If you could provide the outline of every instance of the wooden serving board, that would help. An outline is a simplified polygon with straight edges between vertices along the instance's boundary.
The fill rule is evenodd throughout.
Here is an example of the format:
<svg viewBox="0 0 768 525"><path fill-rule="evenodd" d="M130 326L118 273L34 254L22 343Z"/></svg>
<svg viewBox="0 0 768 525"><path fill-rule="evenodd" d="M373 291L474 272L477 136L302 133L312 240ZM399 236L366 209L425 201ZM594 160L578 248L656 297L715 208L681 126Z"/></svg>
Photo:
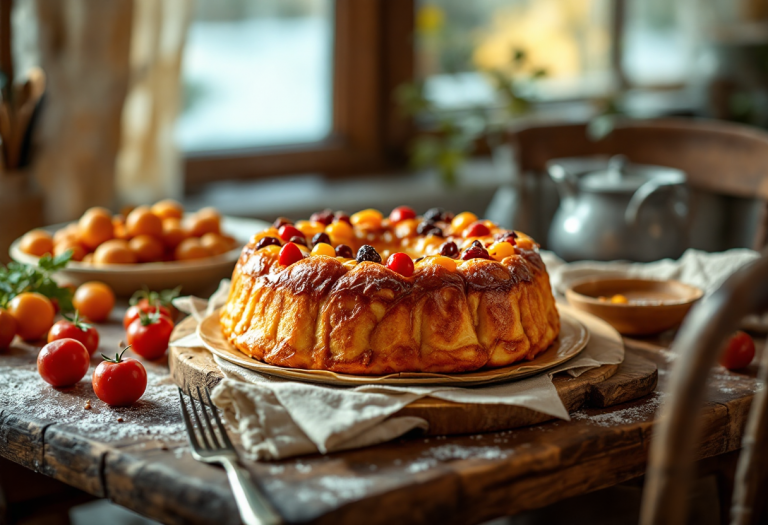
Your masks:
<svg viewBox="0 0 768 525"><path fill-rule="evenodd" d="M584 407L607 407L634 400L649 394L655 389L658 377L657 365L627 348L624 362L619 365L606 365L589 371L576 378L566 374L559 374L552 379L561 399L570 413ZM429 421L428 435L446 435L490 432L538 424L555 418L527 408L500 404L463 404L425 397L410 404L395 415L400 416L417 416ZM224 377L209 351L203 348L178 348L171 343L168 360L171 376L176 384L186 391L200 387L213 388ZM188 318L177 325L172 336L172 341L193 333L195 329L194 319Z"/></svg>

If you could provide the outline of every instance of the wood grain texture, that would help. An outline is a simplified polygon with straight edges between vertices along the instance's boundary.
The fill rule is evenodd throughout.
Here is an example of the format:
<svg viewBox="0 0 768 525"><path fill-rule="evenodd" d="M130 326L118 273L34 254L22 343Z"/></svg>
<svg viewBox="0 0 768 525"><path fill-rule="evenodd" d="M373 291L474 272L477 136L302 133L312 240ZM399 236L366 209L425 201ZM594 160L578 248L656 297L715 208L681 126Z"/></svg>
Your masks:
<svg viewBox="0 0 768 525"><path fill-rule="evenodd" d="M322 456L315 455L268 463L246 462L246 466L288 523L450 523L472 523L551 504L564 498L607 487L643 474L649 442L674 355L649 341L642 348L629 344L627 367L635 356L653 361L659 369L658 390L641 399L604 408L595 405L617 401L610 378L597 384L589 394L591 407L574 411L570 422L558 420L510 430L458 436L411 436L375 447ZM223 470L197 462L190 455L177 405L168 373L173 361L144 362L150 376L146 397L131 409L108 409L96 398L87 379L72 389L58 390L46 386L35 373L36 346L18 344L0 356L0 455L165 523L236 524L240 520ZM711 380L705 406L698 418L704 431L694 453L702 459L738 449L748 410L758 385L752 368L745 374L720 373ZM125 335L120 322L125 305L118 307L107 324L98 325L102 341L100 350L108 354ZM90 411L82 409L86 399L94 406ZM193 360L196 352L185 350Z"/></svg>
<svg viewBox="0 0 768 525"><path fill-rule="evenodd" d="M560 373L553 381L560 397L569 412L584 406L608 406L642 397L650 393L656 387L657 373L656 364L634 354L627 356L626 362L619 365L606 365L589 371L576 378ZM420 417L429 423L428 435L450 435L505 430L540 423L555 418L524 407L499 404L463 404L432 398L426 398L415 401L394 415ZM171 346L169 353L169 366L174 382L188 392L197 388L213 388L224 376L216 364L211 353L202 348L180 348ZM178 339L193 332L194 320L188 319L178 325L172 339ZM612 381L603 388L602 383L608 380Z"/></svg>

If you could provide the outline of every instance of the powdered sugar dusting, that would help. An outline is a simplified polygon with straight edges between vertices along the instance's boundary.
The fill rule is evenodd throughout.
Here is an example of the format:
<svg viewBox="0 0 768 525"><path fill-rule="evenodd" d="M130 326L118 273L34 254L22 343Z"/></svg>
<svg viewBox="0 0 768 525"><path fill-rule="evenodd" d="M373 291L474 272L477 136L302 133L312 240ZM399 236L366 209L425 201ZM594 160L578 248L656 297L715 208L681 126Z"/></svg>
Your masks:
<svg viewBox="0 0 768 525"><path fill-rule="evenodd" d="M446 444L431 449L424 454L434 458L440 461L474 459L496 460L508 458L510 452L501 450L499 447L491 446L462 446L454 444Z"/></svg>
<svg viewBox="0 0 768 525"><path fill-rule="evenodd" d="M583 420L600 427L609 427L632 424L649 420L653 418L662 401L664 394L657 392L653 392L648 399L637 405L604 413L594 414L589 414L583 410L578 411L571 414L572 420Z"/></svg>
<svg viewBox="0 0 768 525"><path fill-rule="evenodd" d="M10 414L27 414L37 419L73 428L82 436L105 442L118 442L126 440L138 440L161 439L168 442L183 442L186 435L180 415L177 389L169 379L148 367L148 387L142 398L131 407L112 408L99 400L93 391L90 380L94 368L75 386L64 389L54 389L41 379L34 365L6 369L3 373L3 380L0 384L0 412L5 411ZM91 409L84 408L89 401Z"/></svg>

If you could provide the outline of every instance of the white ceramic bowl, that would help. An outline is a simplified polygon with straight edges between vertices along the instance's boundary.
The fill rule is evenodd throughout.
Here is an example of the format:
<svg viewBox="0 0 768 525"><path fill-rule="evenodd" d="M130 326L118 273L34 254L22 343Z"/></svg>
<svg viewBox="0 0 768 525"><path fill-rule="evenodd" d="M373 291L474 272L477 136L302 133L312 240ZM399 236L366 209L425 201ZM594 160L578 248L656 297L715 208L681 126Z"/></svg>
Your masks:
<svg viewBox="0 0 768 525"><path fill-rule="evenodd" d="M100 281L110 286L118 296L128 297L143 287L153 290L171 289L180 285L184 294L211 290L221 279L230 277L243 247L254 233L269 227L269 223L257 220L223 216L221 225L223 233L234 237L238 242L238 246L226 253L218 256L197 260L134 264L130 265L97 265L71 262L56 276L63 282L78 285L88 281ZM38 258L23 252L19 249L20 238L10 246L10 256L16 261L29 264L37 264ZM52 234L68 224L58 224L42 228Z"/></svg>

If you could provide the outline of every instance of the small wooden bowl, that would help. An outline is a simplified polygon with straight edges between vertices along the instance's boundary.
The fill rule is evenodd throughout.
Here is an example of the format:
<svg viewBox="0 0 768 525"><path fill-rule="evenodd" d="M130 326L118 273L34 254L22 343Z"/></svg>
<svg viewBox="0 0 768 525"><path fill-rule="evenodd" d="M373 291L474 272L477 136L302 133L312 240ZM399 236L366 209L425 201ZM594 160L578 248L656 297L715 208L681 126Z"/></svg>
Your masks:
<svg viewBox="0 0 768 525"><path fill-rule="evenodd" d="M679 325L694 303L704 295L702 289L673 280L666 281L628 278L606 278L581 281L572 284L566 291L566 299L574 307L602 318L623 335L645 335L656 334ZM614 295L622 295L630 301L626 304L609 302ZM608 300L599 300L601 296Z"/></svg>

